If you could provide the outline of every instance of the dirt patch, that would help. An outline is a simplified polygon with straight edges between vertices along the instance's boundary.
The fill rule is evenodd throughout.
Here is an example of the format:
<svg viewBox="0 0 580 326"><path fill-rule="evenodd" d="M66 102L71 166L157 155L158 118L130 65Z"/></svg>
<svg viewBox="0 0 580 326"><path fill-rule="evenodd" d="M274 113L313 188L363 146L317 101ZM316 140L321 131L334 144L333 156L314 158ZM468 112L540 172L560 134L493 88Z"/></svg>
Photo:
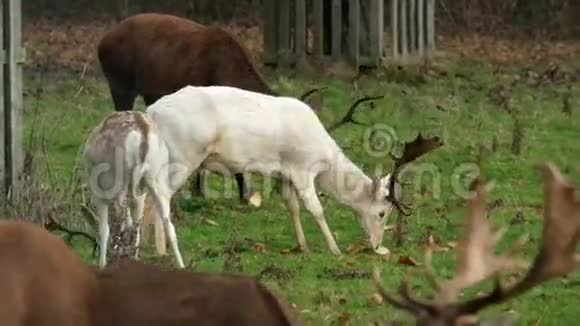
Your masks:
<svg viewBox="0 0 580 326"><path fill-rule="evenodd" d="M264 278L279 281L285 281L290 279L295 276L295 271L289 269L277 267L273 265L269 265L260 272L257 276L258 280Z"/></svg>
<svg viewBox="0 0 580 326"><path fill-rule="evenodd" d="M318 278L324 278L334 280L362 279L369 279L372 277L372 273L368 271L363 271L355 269L349 269L331 268L325 267L322 272L318 274Z"/></svg>

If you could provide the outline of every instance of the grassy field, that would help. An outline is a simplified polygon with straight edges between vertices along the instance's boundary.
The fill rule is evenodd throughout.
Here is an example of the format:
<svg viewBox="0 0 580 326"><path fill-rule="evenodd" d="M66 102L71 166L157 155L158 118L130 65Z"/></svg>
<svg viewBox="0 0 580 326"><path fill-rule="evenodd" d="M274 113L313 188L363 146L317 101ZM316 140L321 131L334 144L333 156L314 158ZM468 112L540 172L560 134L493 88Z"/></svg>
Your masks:
<svg viewBox="0 0 580 326"><path fill-rule="evenodd" d="M340 260L330 254L318 229L310 215L303 209L302 218L311 254L282 254L283 250L294 246L294 232L281 199L277 193L267 195L262 206L257 209L240 206L236 198L190 198L186 192L179 198L184 217L178 221L178 236L186 263L190 262L200 271L230 271L259 275L264 282L297 308L302 319L314 325L349 323L353 325L382 324L395 319L409 320L405 314L371 300L374 290L370 276L373 266L379 267L387 287L395 290L403 276L420 271L421 266L414 267L398 263L400 257L408 256L421 263L423 242L430 231L443 247L459 238L465 202L454 188L454 184L464 184L471 180L465 169L475 162L481 162L483 177L496 183L487 200L496 204L491 218L495 224L509 227L499 247L505 248L523 233L529 233L532 239L522 250L522 256L531 257L539 244L543 195L541 180L535 165L544 160L552 160L575 181L580 180L580 125L579 88L561 76L542 75L546 67L534 67L538 76L515 66L492 68L472 63L424 70L415 69L389 70L359 80L355 89L350 82L269 72L266 77L274 88L284 94L297 95L307 88L326 86L322 119L326 126L342 115L355 98L365 95L386 95L372 107L362 108L356 118L372 126L347 125L332 134L349 157L371 174L380 166L385 171L391 167L391 160L379 139L372 140L376 150L375 156L368 154L369 130L391 128L399 141L410 141L420 132L442 137L446 145L420 160L435 171L405 191L416 208L409 220L402 246L395 246L392 231L386 231L384 243L392 252L390 259L364 253L347 254L348 246L363 238L362 228L350 210L327 196L322 199L327 220L344 255ZM89 130L113 110L103 78L65 74L57 75L28 71L25 83L25 141L27 147L30 133L43 133L50 170L44 172L45 181L53 187L65 187L71 178L81 146ZM575 275L566 280L554 280L488 312L513 310L519 313L521 325L573 325L580 316L580 292L571 284L580 279ZM522 129L520 154L511 153L514 121L506 111L491 99L499 93L497 86L509 87L512 106ZM449 250L435 253L435 266L442 277L451 277L454 265L453 252ZM418 273L411 283L418 293L428 295L429 289L424 278ZM85 243L76 241L77 250L88 262L95 263ZM491 288L489 283L467 292L469 296ZM216 189L222 188L222 179L212 175L211 182ZM562 70L577 74L574 65L565 65ZM572 109L572 115L562 113L566 106ZM388 223L393 224L397 216L393 212ZM212 219L217 225L205 224L204 219ZM165 261L174 263L170 256Z"/></svg>

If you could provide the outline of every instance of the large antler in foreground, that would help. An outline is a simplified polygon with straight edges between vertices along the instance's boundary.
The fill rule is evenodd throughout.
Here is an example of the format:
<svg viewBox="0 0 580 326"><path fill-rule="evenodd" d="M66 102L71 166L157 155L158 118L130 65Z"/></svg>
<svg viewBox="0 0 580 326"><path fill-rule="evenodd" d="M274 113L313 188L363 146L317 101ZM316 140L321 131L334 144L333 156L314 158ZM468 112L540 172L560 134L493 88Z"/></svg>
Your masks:
<svg viewBox="0 0 580 326"><path fill-rule="evenodd" d="M437 291L433 300L421 300L412 297L406 282L402 282L399 292L401 298L398 299L386 292L380 284L379 275L375 272L375 280L380 294L385 301L396 307L407 311L414 316L418 325L458 325L461 319L466 326L465 320L473 320L477 312L489 306L503 302L524 292L543 282L563 276L578 269L580 265L580 256L575 251L580 238L580 203L575 200L575 187L560 172L557 167L550 163L545 163L540 166L544 181L545 202L543 235L539 251L526 275L518 281L507 287L503 287L497 278L500 273L519 268L526 264L510 255L496 256L494 252L495 246L501 236L502 231L493 231L486 216L484 185L478 180L472 185L475 195L469 202L465 226L465 235L457 247L457 266L456 276L450 280L440 281L436 279L430 264L430 255L427 254L426 265ZM464 302L458 302L458 296L463 289L470 287L490 278L496 278L496 286L492 292Z"/></svg>

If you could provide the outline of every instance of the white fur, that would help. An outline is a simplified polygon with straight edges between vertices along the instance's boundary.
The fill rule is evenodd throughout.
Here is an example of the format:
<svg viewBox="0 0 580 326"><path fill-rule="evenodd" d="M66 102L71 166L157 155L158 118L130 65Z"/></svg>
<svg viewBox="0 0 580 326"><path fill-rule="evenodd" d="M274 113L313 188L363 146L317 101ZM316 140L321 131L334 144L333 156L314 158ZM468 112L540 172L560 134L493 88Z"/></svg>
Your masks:
<svg viewBox="0 0 580 326"><path fill-rule="evenodd" d="M140 225L142 220L144 204L148 192L154 200L158 219L162 219L164 228L171 245L179 267L183 268L184 266L177 242L174 226L170 219L170 207L169 203L172 193L168 177L168 151L165 144L158 134L155 124L142 113L136 111L114 112L108 117L115 116L125 123L124 128L103 128L104 121L94 128L90 134L85 145L83 154L87 164L88 184L99 220L99 242L100 246L99 267L106 266L107 245L110 231L109 227L108 208L110 204L116 204L124 208L125 217L124 226L132 226L133 222L137 222L137 230L136 247L140 245ZM149 130L145 140L144 135L134 124L134 115L139 115L144 118ZM141 158L141 144L144 140L149 145L142 162ZM126 199L130 205L124 204Z"/></svg>
<svg viewBox="0 0 580 326"><path fill-rule="evenodd" d="M316 178L324 189L334 194L339 201L355 210L372 245L376 248L382 241L385 221L392 209L391 203L386 200L388 176L378 181L377 185L346 157L310 107L297 99L286 97L276 97L229 87L220 86L200 87L187 86L178 91L162 98L147 108L147 113L156 123L169 149L170 161L179 172L172 175L172 186L176 189L182 185L190 174L202 165L211 171L253 172L280 178L283 182L282 194L294 223L298 245L304 250L308 250L299 215L299 197L316 220L331 251L335 254L341 253L327 224L315 187ZM384 218L379 217L379 212L384 212Z"/></svg>

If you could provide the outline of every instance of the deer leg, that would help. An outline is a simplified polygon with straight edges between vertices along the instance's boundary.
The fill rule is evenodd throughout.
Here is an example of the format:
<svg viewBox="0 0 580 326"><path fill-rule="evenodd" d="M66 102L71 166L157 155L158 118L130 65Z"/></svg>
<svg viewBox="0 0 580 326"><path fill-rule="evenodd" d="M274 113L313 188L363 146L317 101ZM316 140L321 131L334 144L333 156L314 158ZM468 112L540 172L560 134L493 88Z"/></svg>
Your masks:
<svg viewBox="0 0 580 326"><path fill-rule="evenodd" d="M250 188L249 182L243 173L237 173L234 175L238 186L239 194L239 198L243 203L247 203L249 202Z"/></svg>
<svg viewBox="0 0 580 326"><path fill-rule="evenodd" d="M139 196L138 196L132 200L132 209L131 207L132 218L135 223L136 232L135 237L135 259L139 258L139 253L141 238L141 232L145 202L147 194L145 193Z"/></svg>
<svg viewBox="0 0 580 326"><path fill-rule="evenodd" d="M318 224L320 229L324 236L328 246L331 252L335 255L341 255L341 252L336 243L333 236L331 231L327 224L326 220L323 213L323 208L316 193L316 190L314 184L314 180L315 179L311 178L304 187L296 187L301 198L306 208L313 216Z"/></svg>
<svg viewBox="0 0 580 326"><path fill-rule="evenodd" d="M307 252L309 251L303 230L300 218L300 205L296 191L292 183L288 180L283 180L282 184L281 193L294 225L296 238L299 249L303 252Z"/></svg>
<svg viewBox="0 0 580 326"><path fill-rule="evenodd" d="M206 189L206 177L207 173L206 171L202 169L198 169L193 173L193 177L194 179L192 183L191 190L192 195L194 196L198 196L204 198L208 197L207 196L205 189Z"/></svg>
<svg viewBox="0 0 580 326"><path fill-rule="evenodd" d="M170 218L170 196L162 195L153 189L152 194L156 204L158 212L158 217L162 220L166 235L170 243L179 268L184 268L184 263L178 246L176 233L175 228Z"/></svg>
<svg viewBox="0 0 580 326"><path fill-rule="evenodd" d="M106 202L99 200L94 200L93 202L96 208L96 214L98 218L99 230L99 267L102 268L106 266L106 261L108 240L110 235L110 229L108 219L108 205Z"/></svg>
<svg viewBox="0 0 580 326"><path fill-rule="evenodd" d="M154 228L155 244L156 250L159 255L166 255L167 251L167 243L165 233L165 229L161 218L157 216L155 216Z"/></svg>
<svg viewBox="0 0 580 326"><path fill-rule="evenodd" d="M132 228L133 224L133 219L131 214L131 210L130 206L134 203L133 202L132 198L127 198L126 194L123 194L119 199L117 203L117 207L118 207L123 219L124 219L122 224L121 225L121 230L119 231L124 231L128 228ZM130 200L130 204L128 203Z"/></svg>
<svg viewBox="0 0 580 326"><path fill-rule="evenodd" d="M157 195L154 195L157 206L159 211L158 215L161 219L163 223L163 227L165 230L165 234L169 240L169 242L171 245L171 249L177 261L177 266L180 268L185 268L179 247L177 243L177 235L175 232L175 227L171 221L170 216L169 197Z"/></svg>

